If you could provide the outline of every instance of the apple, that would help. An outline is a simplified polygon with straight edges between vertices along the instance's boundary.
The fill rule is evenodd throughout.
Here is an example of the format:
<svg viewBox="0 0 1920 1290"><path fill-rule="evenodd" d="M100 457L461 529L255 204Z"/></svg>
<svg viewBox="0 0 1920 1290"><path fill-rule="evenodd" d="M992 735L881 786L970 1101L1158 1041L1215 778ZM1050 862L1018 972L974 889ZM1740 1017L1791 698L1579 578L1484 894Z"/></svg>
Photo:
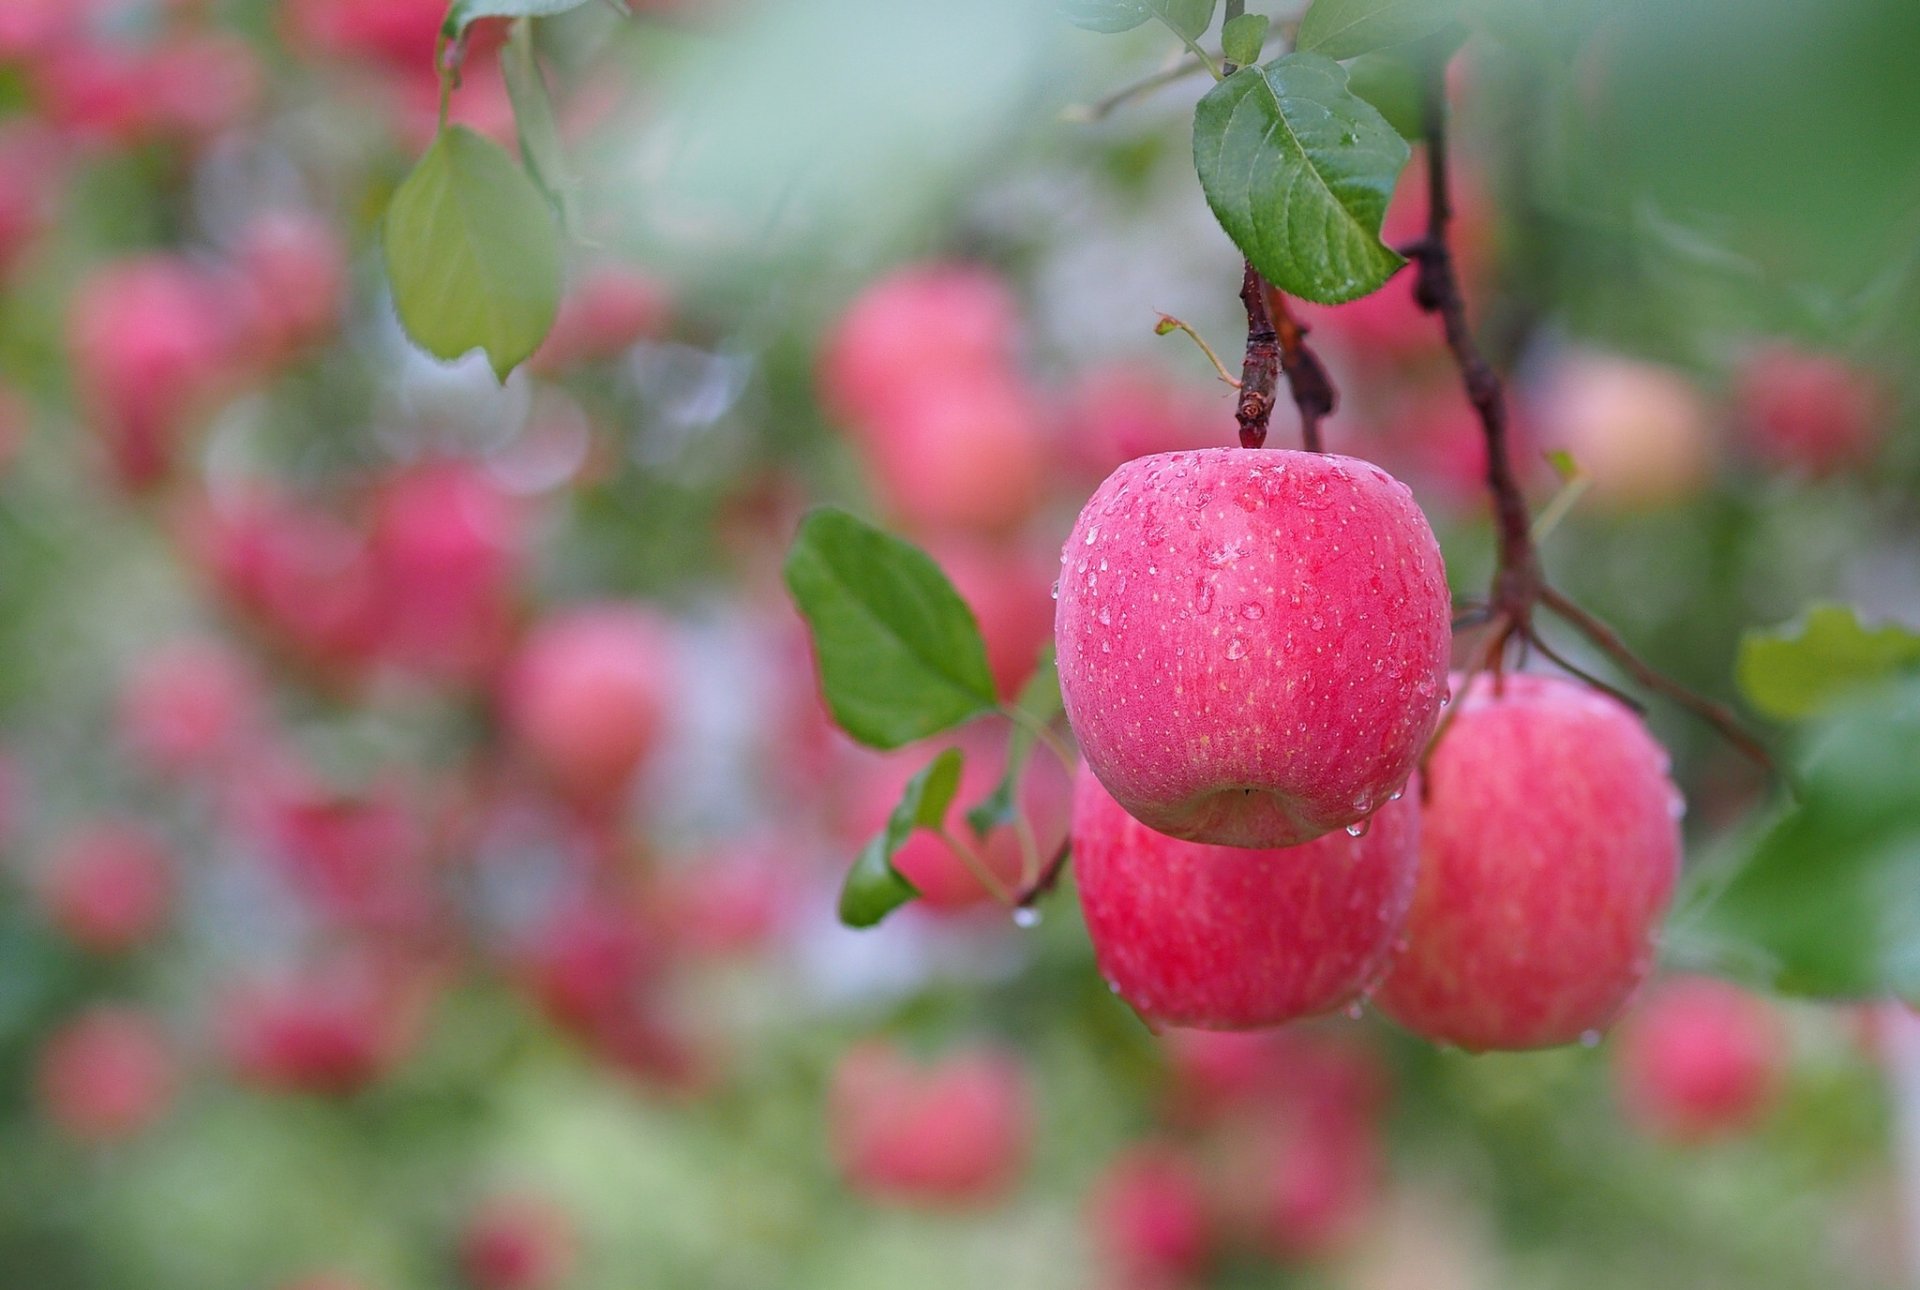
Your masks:
<svg viewBox="0 0 1920 1290"><path fill-rule="evenodd" d="M1344 1023L1337 1029L1304 1025L1258 1031L1171 1030L1162 1038L1170 1074L1166 1118L1183 1124L1214 1125L1230 1122L1254 1109L1284 1104L1301 1108L1308 1115L1373 1116L1387 1103L1391 1094L1391 1076L1378 1053Z"/></svg>
<svg viewBox="0 0 1920 1290"><path fill-rule="evenodd" d="M1366 818L1403 787L1437 721L1445 691L1451 604L1438 544L1409 491L1374 464L1336 455L1224 448L1144 457L1115 470L1086 503L1064 549L1056 617L1057 656L1065 708L1088 765L1126 811L1156 830L1191 841L1259 848L1292 846Z"/></svg>
<svg viewBox="0 0 1920 1290"><path fill-rule="evenodd" d="M122 954L150 941L166 923L173 901L174 881L171 858L163 843L142 827L122 820L99 820L76 829L56 846L43 879L42 895L50 920L67 938L82 948L102 955Z"/></svg>
<svg viewBox="0 0 1920 1290"><path fill-rule="evenodd" d="M979 375L1006 371L1019 321L1017 304L1006 282L985 268L962 264L929 264L904 268L866 288L833 327L820 362L821 394L835 418L861 426L888 424L922 398L920 392L936 376L941 384L960 384Z"/></svg>
<svg viewBox="0 0 1920 1290"><path fill-rule="evenodd" d="M1613 1067L1620 1103L1630 1121L1651 1136L1680 1145L1743 1133L1758 1124L1777 1101L1786 1071L1787 1043L1781 1020L1769 1002L1731 984L1709 978L1685 977L1658 982L1637 1001L1616 1032Z"/></svg>
<svg viewBox="0 0 1920 1290"><path fill-rule="evenodd" d="M1817 478L1870 461L1888 430L1889 401L1874 377L1836 357L1779 343L1756 348L1743 363L1736 380L1737 422L1751 451L1764 462Z"/></svg>
<svg viewBox="0 0 1920 1290"><path fill-rule="evenodd" d="M246 661L215 640L190 640L164 645L138 660L123 681L118 701L118 722L123 742L142 763L161 773L182 773L213 768L243 745L264 707L259 683Z"/></svg>
<svg viewBox="0 0 1920 1290"><path fill-rule="evenodd" d="M1255 1230L1260 1243L1282 1260L1320 1259L1351 1244L1376 1204L1383 1165L1377 1130L1369 1120L1353 1117L1329 1117L1323 1120L1286 1117L1250 1134L1264 1155L1264 1167L1255 1172Z"/></svg>
<svg viewBox="0 0 1920 1290"><path fill-rule="evenodd" d="M1204 1176L1184 1151L1171 1141L1131 1145L1109 1162L1094 1185L1088 1204L1088 1219L1097 1247L1119 1277L1119 1285L1145 1290L1191 1284L1203 1273L1215 1240Z"/></svg>
<svg viewBox="0 0 1920 1290"><path fill-rule="evenodd" d="M545 1198L529 1194L505 1194L487 1198L469 1215L459 1241L459 1263L466 1282L475 1290L541 1290L559 1285L569 1277L575 1261L576 1236L569 1215Z"/></svg>
<svg viewBox="0 0 1920 1290"><path fill-rule="evenodd" d="M1411 793L1381 806L1358 837L1342 829L1297 846L1266 849L1224 847L1186 841L1157 832L1127 814L1094 776L1082 772L1075 788L1072 839L1076 884L1099 969L1115 991L1149 1022L1214 1029L1244 1029L1278 1024L1340 1008L1364 994L1384 970L1413 893L1421 813Z"/></svg>
<svg viewBox="0 0 1920 1290"><path fill-rule="evenodd" d="M566 610L536 627L513 661L505 684L504 705L507 724L532 762L563 795L585 805L614 805L659 742L674 681L672 645L666 626L649 610L632 604L604 603Z"/></svg>
<svg viewBox="0 0 1920 1290"><path fill-rule="evenodd" d="M266 1091L339 1098L355 1094L387 1075L411 1048L432 995L430 981L421 971L382 961L356 949L241 985L223 998L217 1036L228 1063L240 1080Z"/></svg>
<svg viewBox="0 0 1920 1290"><path fill-rule="evenodd" d="M251 322L249 343L267 364L279 364L303 349L328 339L339 327L344 311L348 286L347 254L340 238L321 215L296 209L271 211L255 218L241 233L234 254L242 298Z"/></svg>
<svg viewBox="0 0 1920 1290"><path fill-rule="evenodd" d="M662 331L669 317L669 300L665 286L651 274L618 262L598 265L583 273L566 291L551 330L529 363L535 371L547 374L563 373L583 363L615 359L639 342Z"/></svg>
<svg viewBox="0 0 1920 1290"><path fill-rule="evenodd" d="M1683 800L1668 776L1669 759L1631 710L1595 690L1550 676L1482 674L1458 689L1457 710L1427 763L1419 877L1403 945L1375 1001L1388 1016L1419 1035L1470 1050L1539 1048L1594 1037L1612 1021L1654 961L1655 940L1678 871Z"/></svg>
<svg viewBox="0 0 1920 1290"><path fill-rule="evenodd" d="M1076 475L1098 480L1131 459L1156 453L1206 447L1216 442L1231 412L1224 386L1213 396L1135 362L1095 369L1076 383L1062 411L1061 451L1067 467Z"/></svg>
<svg viewBox="0 0 1920 1290"><path fill-rule="evenodd" d="M1009 371L954 375L937 372L916 379L912 397L882 423L855 437L880 505L903 525L920 533L949 530L1004 534L1030 518L1043 496L1047 458L1042 408L1021 380Z"/></svg>
<svg viewBox="0 0 1920 1290"><path fill-rule="evenodd" d="M110 1145L138 1136L160 1118L171 1101L177 1079L176 1064L165 1036L150 1016L127 1006L98 1004L62 1025L48 1039L38 1059L37 1084L40 1101L47 1118L75 1140L91 1145Z"/></svg>
<svg viewBox="0 0 1920 1290"><path fill-rule="evenodd" d="M985 643L989 667L1001 697L1012 700L1033 671L1041 651L1052 638L1054 607L1051 590L1054 573L1050 560L1017 544L989 542L957 533L930 540L925 546L973 612Z"/></svg>
<svg viewBox="0 0 1920 1290"><path fill-rule="evenodd" d="M1024 1165L1033 1133L1031 1095L1024 1069L1012 1055L990 1048L959 1049L924 1067L884 1041L869 1041L848 1051L834 1073L829 1096L828 1127L835 1157L850 1187L872 1199L936 1207L977 1207L997 1202L1011 1190Z"/></svg>
<svg viewBox="0 0 1920 1290"><path fill-rule="evenodd" d="M1544 447L1566 451L1590 485L1589 496L1597 503L1618 509L1653 508L1681 501L1696 494L1710 482L1717 454L1711 409L1695 385L1679 371L1653 363L1596 352L1578 351L1558 356L1529 392L1525 407Z"/></svg>

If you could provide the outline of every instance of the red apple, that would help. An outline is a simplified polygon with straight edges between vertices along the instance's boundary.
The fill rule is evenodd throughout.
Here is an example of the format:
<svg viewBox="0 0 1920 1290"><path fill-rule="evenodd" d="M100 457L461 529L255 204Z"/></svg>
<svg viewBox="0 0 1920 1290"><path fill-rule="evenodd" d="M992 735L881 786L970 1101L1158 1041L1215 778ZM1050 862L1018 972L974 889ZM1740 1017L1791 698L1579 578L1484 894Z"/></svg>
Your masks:
<svg viewBox="0 0 1920 1290"><path fill-rule="evenodd" d="M264 362L275 365L307 347L325 340L339 327L346 300L348 269L345 246L326 221L315 213L293 209L269 212L255 219L242 233L234 257L251 326L248 343Z"/></svg>
<svg viewBox="0 0 1920 1290"><path fill-rule="evenodd" d="M1408 490L1373 464L1351 458L1276 450L1214 449L1141 458L1116 470L1085 505L1063 552L1055 641L1066 710L1089 766L1129 814L1177 838L1243 847L1291 846L1365 818L1405 784L1440 714L1451 635L1450 599L1437 542Z"/></svg>
<svg viewBox="0 0 1920 1290"><path fill-rule="evenodd" d="M1402 949L1375 1000L1386 1014L1417 1034L1472 1050L1538 1048L1594 1036L1611 1022L1650 966L1679 863L1682 798L1668 777L1669 758L1630 710L1596 691L1552 677L1480 675L1458 696L1456 713L1427 762L1419 879Z"/></svg>
<svg viewBox="0 0 1920 1290"><path fill-rule="evenodd" d="M1171 1142L1132 1146L1108 1163L1095 1185L1089 1204L1089 1217L1096 1245L1119 1278L1119 1284L1140 1290L1192 1284L1201 1274L1212 1251L1214 1236L1203 1176L1186 1154Z"/></svg>
<svg viewBox="0 0 1920 1290"><path fill-rule="evenodd" d="M47 1040L38 1061L37 1086L44 1112L53 1123L75 1140L91 1145L110 1145L135 1137L151 1126L165 1111L172 1098L176 1079L176 1066L164 1033L148 1015L125 1006L99 1004L64 1024Z"/></svg>
<svg viewBox="0 0 1920 1290"><path fill-rule="evenodd" d="M674 680L671 642L662 621L640 606L610 603L568 610L537 627L523 646L507 678L504 700L507 723L532 761L564 795L581 802L604 806L617 800L659 741Z"/></svg>
<svg viewBox="0 0 1920 1290"><path fill-rule="evenodd" d="M1063 412L1061 449L1074 473L1098 480L1136 457L1210 446L1220 440L1224 426L1231 426L1232 406L1225 387L1210 395L1138 364L1116 364L1087 373L1076 385Z"/></svg>
<svg viewBox="0 0 1920 1290"><path fill-rule="evenodd" d="M223 999L218 1036L229 1064L241 1080L267 1091L342 1098L358 1092L385 1076L410 1049L431 996L431 981L418 970L380 961L370 954L351 951L244 985Z"/></svg>
<svg viewBox="0 0 1920 1290"><path fill-rule="evenodd" d="M1184 841L1154 831L1128 815L1093 776L1082 773L1075 788L1072 840L1076 884L1100 971L1117 992L1146 1019L1171 1025L1235 1030L1276 1024L1337 1009L1365 993L1383 971L1412 896L1419 842L1420 812L1410 794L1381 807L1357 838L1342 829L1294 847L1267 849L1232 848Z"/></svg>
<svg viewBox="0 0 1920 1290"><path fill-rule="evenodd" d="M164 645L139 660L124 681L119 698L119 724L124 742L144 764L165 774L211 769L244 744L259 715L262 700L258 682L246 662L217 641L199 640Z"/></svg>
<svg viewBox="0 0 1920 1290"><path fill-rule="evenodd" d="M1545 447L1567 451L1590 485L1590 496L1598 503L1617 508L1650 508L1681 501L1699 492L1712 479L1716 453L1711 409L1695 385L1677 370L1646 362L1597 352L1561 355L1537 383L1526 406Z"/></svg>
<svg viewBox="0 0 1920 1290"><path fill-rule="evenodd" d="M1023 1168L1032 1135L1031 1097L1023 1068L1012 1056L992 1049L967 1049L950 1053L933 1065L921 1066L882 1041L871 1041L848 1051L834 1074L828 1108L829 1129L836 1157L850 1186L874 1199L942 1207L969 1207L990 1204L1006 1196Z"/></svg>
<svg viewBox="0 0 1920 1290"><path fill-rule="evenodd" d="M1728 983L1707 978L1678 978L1658 983L1636 1002L1616 1033L1613 1067L1620 1101L1629 1119L1649 1135L1681 1145L1738 1134L1753 1128L1776 1103L1787 1062L1786 1037L1778 1015L1767 1001Z"/></svg>
<svg viewBox="0 0 1920 1290"><path fill-rule="evenodd" d="M165 924L172 904L174 885L171 859L163 843L142 827L126 821L101 820L75 830L56 847L43 879L43 898L53 924L76 945L98 954L122 954L151 940Z"/></svg>
<svg viewBox="0 0 1920 1290"><path fill-rule="evenodd" d="M937 373L917 379L912 398L857 440L881 506L902 524L917 531L959 530L1003 534L1030 518L1043 495L1046 458L1042 410L1030 391L1009 371L956 376Z"/></svg>
<svg viewBox="0 0 1920 1290"><path fill-rule="evenodd" d="M459 1242L459 1262L466 1282L475 1290L542 1290L559 1285L569 1277L575 1261L575 1235L569 1215L545 1198L526 1193L491 1197L478 1206L468 1218Z"/></svg>
<svg viewBox="0 0 1920 1290"><path fill-rule="evenodd" d="M608 262L586 271L571 285L562 300L552 328L530 362L535 371L559 374L583 363L615 359L641 341L662 331L669 315L669 299L664 285L654 276L629 265Z"/></svg>
<svg viewBox="0 0 1920 1290"><path fill-rule="evenodd" d="M1870 461L1887 431L1890 412L1886 395L1872 375L1836 357L1773 343L1751 353L1738 374L1736 390L1740 427L1751 450L1765 463L1818 477Z"/></svg>
<svg viewBox="0 0 1920 1290"><path fill-rule="evenodd" d="M1005 281L981 267L955 264L930 264L903 269L867 288L835 326L822 359L820 379L823 397L834 416L860 426L890 424L922 399L921 392L931 384L952 385L984 373L1001 374L1007 369L1018 324L1018 308Z"/></svg>

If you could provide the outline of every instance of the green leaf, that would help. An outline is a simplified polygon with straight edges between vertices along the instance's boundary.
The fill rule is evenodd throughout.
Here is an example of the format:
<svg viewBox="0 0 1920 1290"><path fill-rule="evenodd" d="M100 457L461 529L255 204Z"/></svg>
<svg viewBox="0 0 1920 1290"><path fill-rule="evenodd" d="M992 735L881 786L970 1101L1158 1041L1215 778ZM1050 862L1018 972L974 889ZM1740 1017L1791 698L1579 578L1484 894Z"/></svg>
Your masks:
<svg viewBox="0 0 1920 1290"><path fill-rule="evenodd" d="M561 289L560 249L550 212L537 187L502 149L465 127L444 130L395 193L386 215L382 241L396 309L409 336L424 349L443 360L454 360L476 348L484 349L500 379L538 347L554 321Z"/></svg>
<svg viewBox="0 0 1920 1290"><path fill-rule="evenodd" d="M1185 41L1196 41L1210 25L1217 0L1059 0L1060 10L1069 22L1086 29L1107 33L1118 33L1133 29L1157 17Z"/></svg>
<svg viewBox="0 0 1920 1290"><path fill-rule="evenodd" d="M1555 449L1544 454L1546 460L1557 476L1564 483L1570 483L1580 477L1582 473L1573 455L1564 449Z"/></svg>
<svg viewBox="0 0 1920 1290"><path fill-rule="evenodd" d="M1348 64L1349 87L1353 93L1373 106L1392 127L1406 139L1416 140L1422 136L1424 127L1419 70L1396 50L1364 54Z"/></svg>
<svg viewBox="0 0 1920 1290"><path fill-rule="evenodd" d="M449 39L455 38L472 23L484 18L497 17L525 18L554 16L582 6L591 0L452 0L442 26L442 34ZM623 12L627 12L626 4L616 6Z"/></svg>
<svg viewBox="0 0 1920 1290"><path fill-rule="evenodd" d="M1315 0L1300 24L1294 48L1342 60L1377 50L1414 41L1440 31L1455 19L1459 0Z"/></svg>
<svg viewBox="0 0 1920 1290"><path fill-rule="evenodd" d="M968 824L977 838L982 838L994 828L1011 823L1017 810L1017 788L1038 738L1035 727L1048 725L1061 713L1063 706L1053 644L1049 642L1042 649L1034 671L1025 683L1013 706L1032 722L1016 720L1010 736L1005 768L1000 781L989 794L967 812Z"/></svg>
<svg viewBox="0 0 1920 1290"><path fill-rule="evenodd" d="M1346 71L1322 55L1293 53L1258 67L1243 68L1214 87L1195 109L1194 161L1207 199L1222 227L1260 272L1288 294L1332 305L1363 296L1380 287L1405 260L1380 241L1380 224L1397 179L1411 152L1407 143L1374 108L1348 90Z"/></svg>
<svg viewBox="0 0 1920 1290"><path fill-rule="evenodd" d="M1838 707L1808 730L1800 778L1800 801L1740 847L1732 873L1682 917L1682 934L1716 966L1786 993L1862 999L1891 993L1920 999L1920 802L1912 754L1920 745L1920 678L1905 678Z"/></svg>
<svg viewBox="0 0 1920 1290"><path fill-rule="evenodd" d="M1811 607L1802 617L1782 627L1748 632L1742 640L1736 666L1736 680L1753 708L1775 718L1793 720L1810 716L1856 688L1887 680L1899 670L1920 665L1920 632L1893 624L1869 626L1861 622L1853 608L1831 604Z"/></svg>
<svg viewBox="0 0 1920 1290"><path fill-rule="evenodd" d="M523 20L514 22L510 36L500 54L500 66L514 112L519 147L528 169L570 234L574 233L578 224L575 199L577 184L570 173L548 90L534 51L530 22Z"/></svg>
<svg viewBox="0 0 1920 1290"><path fill-rule="evenodd" d="M842 923L861 929L878 924L887 914L920 894L892 865L892 858L916 828L939 828L957 790L962 768L962 753L955 747L944 751L908 781L882 830L864 846L844 881L838 907Z"/></svg>
<svg viewBox="0 0 1920 1290"><path fill-rule="evenodd" d="M1226 23L1222 30L1222 45L1225 59L1239 65L1248 65L1258 61L1263 48L1270 21L1264 14L1243 14Z"/></svg>
<svg viewBox="0 0 1920 1290"><path fill-rule="evenodd" d="M823 508L808 514L788 555L784 574L791 594L810 627L826 700L837 722L856 739L876 748L894 748L938 732L997 706L983 641L972 613L938 567L924 552L837 509Z"/></svg>

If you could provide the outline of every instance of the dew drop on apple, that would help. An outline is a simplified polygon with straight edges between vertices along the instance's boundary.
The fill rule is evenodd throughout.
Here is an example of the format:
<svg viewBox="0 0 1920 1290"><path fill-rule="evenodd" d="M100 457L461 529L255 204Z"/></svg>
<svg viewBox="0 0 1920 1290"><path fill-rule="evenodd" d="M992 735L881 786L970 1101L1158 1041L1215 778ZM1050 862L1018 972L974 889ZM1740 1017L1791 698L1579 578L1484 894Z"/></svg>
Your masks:
<svg viewBox="0 0 1920 1290"><path fill-rule="evenodd" d="M1041 915L1039 910L1030 906L1021 906L1014 909L1012 913L1012 920L1017 927L1024 929L1031 929L1038 926L1041 921Z"/></svg>
<svg viewBox="0 0 1920 1290"><path fill-rule="evenodd" d="M1241 612L1243 617L1250 621L1257 621L1262 618L1264 611L1262 606L1257 602L1250 602L1243 606Z"/></svg>
<svg viewBox="0 0 1920 1290"><path fill-rule="evenodd" d="M1056 579L1052 584L1051 591L1051 598L1057 601L1059 597L1060 587L1060 580Z"/></svg>
<svg viewBox="0 0 1920 1290"><path fill-rule="evenodd" d="M1225 657L1230 660L1238 660L1244 658L1247 652L1241 638L1235 637L1229 641L1225 651Z"/></svg>
<svg viewBox="0 0 1920 1290"><path fill-rule="evenodd" d="M1370 825L1369 819L1364 818L1346 826L1345 831L1348 836L1355 838L1359 838L1365 835Z"/></svg>
<svg viewBox="0 0 1920 1290"><path fill-rule="evenodd" d="M1580 1045L1584 1048L1591 1049L1597 1047L1601 1041L1602 1035L1598 1029L1584 1031L1579 1038Z"/></svg>

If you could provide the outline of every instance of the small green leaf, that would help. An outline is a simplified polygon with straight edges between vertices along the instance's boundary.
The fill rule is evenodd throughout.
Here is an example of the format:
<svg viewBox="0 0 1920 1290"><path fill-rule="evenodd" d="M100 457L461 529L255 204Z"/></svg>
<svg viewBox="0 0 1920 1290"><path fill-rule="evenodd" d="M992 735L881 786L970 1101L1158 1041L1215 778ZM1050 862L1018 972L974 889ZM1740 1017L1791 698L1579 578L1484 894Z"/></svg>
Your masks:
<svg viewBox="0 0 1920 1290"><path fill-rule="evenodd" d="M1005 770L994 790L967 812L968 824L977 838L984 838L992 829L1012 822L1016 811L1017 787L1038 738L1033 725L1017 720L1010 735ZM1049 642L1042 649L1034 671L1025 683L1015 701L1014 708L1039 725L1048 725L1063 711L1063 706L1053 644Z"/></svg>
<svg viewBox="0 0 1920 1290"><path fill-rule="evenodd" d="M1742 640L1736 666L1736 681L1754 708L1771 717L1790 720L1811 716L1853 689L1887 680L1900 670L1920 665L1920 632L1895 624L1869 626L1861 622L1853 608L1837 605L1820 605L1810 608L1801 618L1780 628L1749 631Z"/></svg>
<svg viewBox="0 0 1920 1290"><path fill-rule="evenodd" d="M408 334L424 349L440 359L454 360L476 348L484 349L500 379L538 347L553 323L561 290L560 246L547 205L526 173L498 146L462 126L444 130L393 196L384 221L383 242L395 307Z"/></svg>
<svg viewBox="0 0 1920 1290"><path fill-rule="evenodd" d="M1348 64L1349 86L1353 93L1373 106L1392 127L1408 140L1417 140L1424 132L1423 106L1421 99L1420 73L1414 65L1398 51L1382 51L1362 55Z"/></svg>
<svg viewBox="0 0 1920 1290"><path fill-rule="evenodd" d="M1120 33L1137 27L1157 17L1185 41L1196 41L1210 25L1217 0L1059 0L1059 8L1068 21L1085 29L1107 33Z"/></svg>
<svg viewBox="0 0 1920 1290"><path fill-rule="evenodd" d="M571 236L578 224L574 198L577 185L570 173L547 86L535 56L529 20L517 20L499 56L503 77L513 109L520 152L533 176Z"/></svg>
<svg viewBox="0 0 1920 1290"><path fill-rule="evenodd" d="M894 748L938 732L997 706L983 641L972 613L935 563L921 550L836 509L822 508L806 517L785 562L785 578L792 596L810 626L826 700L836 720L851 736L875 748Z"/></svg>
<svg viewBox="0 0 1920 1290"><path fill-rule="evenodd" d="M554 16L582 6L590 0L452 0L442 26L442 34L449 39L455 38L471 23L485 18L496 17L526 18ZM628 12L626 5L622 3L617 6L621 12Z"/></svg>
<svg viewBox="0 0 1920 1290"><path fill-rule="evenodd" d="M1374 108L1348 90L1346 71L1320 54L1295 54L1239 71L1214 87L1196 108L1194 147L1196 169L1215 217L1256 269L1288 294L1330 305L1361 297L1380 287L1405 260L1380 241L1381 221L1400 172L1411 154L1407 143Z"/></svg>
<svg viewBox="0 0 1920 1290"><path fill-rule="evenodd" d="M864 846L844 881L838 907L841 921L850 927L863 928L878 924L886 915L920 894L892 865L892 858L916 828L939 828L957 790L962 768L962 754L958 748L949 748L909 780L882 830Z"/></svg>
<svg viewBox="0 0 1920 1290"><path fill-rule="evenodd" d="M1809 729L1804 739L1799 802L1739 846L1734 867L1719 885L1704 884L1702 897L1677 920L1680 933L1708 963L1781 991L1820 997L1865 998L1890 994L1920 1000L1920 793L1915 793L1914 750L1920 747L1920 678L1906 678L1843 703Z"/></svg>
<svg viewBox="0 0 1920 1290"><path fill-rule="evenodd" d="M1459 6L1458 0L1315 0L1300 24L1295 43L1296 49L1342 60L1377 50L1414 41L1440 31L1455 19Z"/></svg>
<svg viewBox="0 0 1920 1290"><path fill-rule="evenodd" d="M1564 483L1570 483L1581 476L1582 472L1571 453L1563 449L1555 449L1544 454L1547 461L1557 476Z"/></svg>
<svg viewBox="0 0 1920 1290"><path fill-rule="evenodd" d="M1246 65L1258 62L1264 44L1270 21L1264 14L1243 14L1226 23L1222 30L1222 45L1225 59L1239 65Z"/></svg>

